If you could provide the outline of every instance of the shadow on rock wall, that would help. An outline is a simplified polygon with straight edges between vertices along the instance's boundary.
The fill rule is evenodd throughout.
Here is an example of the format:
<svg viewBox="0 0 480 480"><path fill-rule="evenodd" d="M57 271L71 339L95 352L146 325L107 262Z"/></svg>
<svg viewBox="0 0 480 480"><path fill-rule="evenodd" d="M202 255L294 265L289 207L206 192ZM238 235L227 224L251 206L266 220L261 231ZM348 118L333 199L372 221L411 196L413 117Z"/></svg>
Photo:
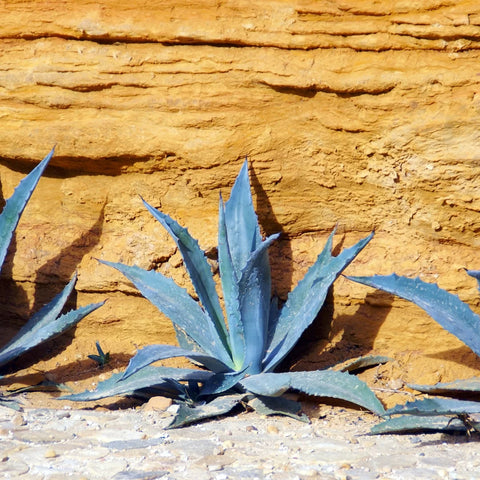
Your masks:
<svg viewBox="0 0 480 480"><path fill-rule="evenodd" d="M323 368L359 356L367 354L373 349L375 340L381 326L390 312L394 297L382 291L376 291L368 294L353 315L342 314L335 318L334 285L328 292L324 305L314 321L305 331L290 354L286 357L280 368L287 369L295 364L295 370L299 365L303 365L302 369L310 369ZM292 282L293 276L293 259L291 243L277 219L267 194L255 172L251 168L250 175L252 184L257 200L257 212L260 224L268 235L279 232L283 234L278 241L274 243L270 249L270 260L272 268L272 284L273 294L278 295L277 290L284 292L290 292L293 288ZM332 255L337 256L344 247L345 235L335 244ZM282 301L286 301L286 296L280 295ZM330 343L340 335L340 340Z"/></svg>
<svg viewBox="0 0 480 480"><path fill-rule="evenodd" d="M364 300L352 314L342 314L335 317L334 289L333 285L328 294L324 305L311 326L306 330L297 344L285 361L284 368L293 366L293 370L310 370L328 368L342 362L364 355L369 355L374 348L375 340L383 323L391 310L394 296L378 290L367 294ZM381 305L378 305L378 298L381 298Z"/></svg>
<svg viewBox="0 0 480 480"><path fill-rule="evenodd" d="M29 297L24 285L12 280L14 262L23 261L15 257L18 242L29 242L28 236L18 239L18 234L14 233L1 273L0 282L0 306L3 323L0 338L0 346L6 344L29 318L62 291L66 284L75 273L81 261L98 243L102 233L105 205L103 205L94 224L70 244L62 248L60 252L38 269L34 278L30 279L34 287L33 300L33 306L29 306ZM75 326L68 332L37 347L28 352L8 366L5 370L15 370L28 367L38 362L40 358L46 360L56 355L71 343L75 333ZM65 306L64 311L68 311L79 307L75 288ZM4 205L5 200L0 186L0 197Z"/></svg>
<svg viewBox="0 0 480 480"><path fill-rule="evenodd" d="M291 243L289 239L285 234L283 227L278 221L276 217L271 203L266 192L252 167L249 172L252 186L256 196L257 204L256 211L259 219L259 223L266 236L277 233L281 233L280 237L270 248L269 252L272 275L272 286L273 294L279 296L283 302L287 299L279 293L279 291L290 291L292 288L293 268L293 264Z"/></svg>

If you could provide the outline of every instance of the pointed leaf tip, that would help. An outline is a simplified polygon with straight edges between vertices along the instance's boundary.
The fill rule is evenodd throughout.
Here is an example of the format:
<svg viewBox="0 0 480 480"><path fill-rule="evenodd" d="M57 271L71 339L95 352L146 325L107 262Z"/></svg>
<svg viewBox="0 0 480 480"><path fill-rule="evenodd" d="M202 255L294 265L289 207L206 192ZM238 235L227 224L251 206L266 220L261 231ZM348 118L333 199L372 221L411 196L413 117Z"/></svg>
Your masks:
<svg viewBox="0 0 480 480"><path fill-rule="evenodd" d="M54 153L53 148L48 155L24 178L21 181L15 189L11 197L7 199L4 208L0 215L0 269L4 261L13 233L26 206L43 173Z"/></svg>
<svg viewBox="0 0 480 480"><path fill-rule="evenodd" d="M477 286L480 291L480 270L466 270L467 274L476 279L477 281Z"/></svg>
<svg viewBox="0 0 480 480"><path fill-rule="evenodd" d="M244 378L240 382L246 390L258 395L276 397L283 394L290 388L313 396L335 398L347 401L368 409L378 415L383 415L385 411L382 404L366 384L355 376L347 373L330 370L317 370L319 371L274 373L263 373Z"/></svg>
<svg viewBox="0 0 480 480"><path fill-rule="evenodd" d="M403 415L399 417L390 418L376 425L371 428L370 434L388 434L411 433L423 433L439 431L464 432L466 431L465 425L457 418L450 416L430 416L430 417L410 415Z"/></svg>
<svg viewBox="0 0 480 480"><path fill-rule="evenodd" d="M385 416L388 416L400 414L405 414L423 416L470 414L480 413L480 402L447 398L437 397L438 398L431 397L433 398L426 398L409 402L403 405L397 405L385 412Z"/></svg>
<svg viewBox="0 0 480 480"><path fill-rule="evenodd" d="M209 316L193 298L188 294L187 290L177 285L172 279L152 270L148 271L136 266L130 266L118 263L100 260L100 262L117 270L133 283L143 296L147 299L169 318L177 329L188 333L188 337L193 341L200 354L214 357L228 367L232 367L232 360L220 337L215 325Z"/></svg>
<svg viewBox="0 0 480 480"><path fill-rule="evenodd" d="M480 356L480 337L478 333L480 329L480 317L472 311L468 305L460 300L459 297L442 289L433 283L427 283L418 278L410 278L392 274L387 276L378 275L367 277L346 276L350 280L391 293L416 304L425 311L446 330L453 334L474 352Z"/></svg>
<svg viewBox="0 0 480 480"><path fill-rule="evenodd" d="M369 242L373 236L373 232L351 247L344 249L336 258L331 255L335 230L333 230L315 263L288 296L287 300L280 312L278 317L269 327L269 333L270 341L267 354L264 361L265 371L272 371L294 346L302 334L313 321L325 301L328 290L332 284L343 271Z"/></svg>
<svg viewBox="0 0 480 480"><path fill-rule="evenodd" d="M164 227L175 242L183 258L185 267L189 275L196 292L206 312L214 324L216 329L225 349L228 349L227 330L212 274L211 268L207 260L205 253L200 247L197 240L192 237L186 228L183 227L170 217L152 206L145 201L143 201L146 208L159 223Z"/></svg>
<svg viewBox="0 0 480 480"><path fill-rule="evenodd" d="M172 429L182 427L208 418L217 417L228 413L243 401L246 396L245 394L234 394L230 395L220 396L203 405L189 406L182 402L175 418L165 429Z"/></svg>

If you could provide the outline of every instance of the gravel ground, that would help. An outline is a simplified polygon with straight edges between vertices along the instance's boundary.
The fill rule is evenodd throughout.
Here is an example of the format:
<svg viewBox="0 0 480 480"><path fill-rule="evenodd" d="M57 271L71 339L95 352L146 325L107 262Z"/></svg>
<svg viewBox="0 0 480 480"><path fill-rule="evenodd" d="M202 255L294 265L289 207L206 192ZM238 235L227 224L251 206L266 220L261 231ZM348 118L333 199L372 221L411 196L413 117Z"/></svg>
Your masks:
<svg viewBox="0 0 480 480"><path fill-rule="evenodd" d="M47 480L73 479L104 480L150 480L160 478L167 480L191 480L264 479L280 480L309 479L480 479L480 445L475 437L455 436L439 434L368 436L369 428L378 421L372 415L339 407L322 407L309 425L281 417L262 418L254 413L246 413L176 430L163 430L171 420L174 407L160 410L142 408L110 411L104 409L78 410L68 406L57 408L26 408L20 413L0 406L0 478Z"/></svg>

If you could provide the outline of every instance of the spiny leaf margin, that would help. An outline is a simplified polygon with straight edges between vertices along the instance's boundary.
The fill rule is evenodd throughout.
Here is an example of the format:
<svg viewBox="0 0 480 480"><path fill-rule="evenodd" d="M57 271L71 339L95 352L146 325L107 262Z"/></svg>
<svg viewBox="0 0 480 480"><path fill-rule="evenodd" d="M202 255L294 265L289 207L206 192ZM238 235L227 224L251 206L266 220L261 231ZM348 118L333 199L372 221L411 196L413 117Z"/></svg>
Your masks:
<svg viewBox="0 0 480 480"><path fill-rule="evenodd" d="M454 335L478 355L480 355L480 317L471 310L469 306L460 300L457 296L442 289L435 284L425 282L418 278L413 279L393 274L386 276L375 275L370 277L346 276L350 280L379 289L398 296L414 303L424 310L445 329Z"/></svg>

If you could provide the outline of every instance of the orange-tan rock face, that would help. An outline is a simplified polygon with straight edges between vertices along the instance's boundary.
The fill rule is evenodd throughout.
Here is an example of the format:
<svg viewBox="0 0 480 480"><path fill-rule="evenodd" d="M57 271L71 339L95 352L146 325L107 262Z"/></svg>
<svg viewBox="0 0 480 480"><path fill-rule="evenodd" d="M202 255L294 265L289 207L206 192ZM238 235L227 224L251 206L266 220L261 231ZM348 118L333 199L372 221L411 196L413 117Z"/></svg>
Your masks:
<svg viewBox="0 0 480 480"><path fill-rule="evenodd" d="M87 0L27 2L17 0L0 5L0 174L3 197L9 197L19 180L56 144L56 155L24 214L2 276L2 306L11 322L3 334L8 337L30 310L50 299L78 268L77 304L108 298L107 304L80 324L70 345L46 365L61 364L94 353L95 339L114 354L133 353L138 345L175 341L170 324L117 273L94 260L99 258L157 269L188 285L180 257L169 237L142 207L139 195L182 223L210 251L216 244L218 192L227 194L245 156L249 156L257 210L266 234L281 230L284 237L272 251L275 290L284 297L320 252L328 234L338 221L337 247L348 246L374 229L377 236L348 270L348 274L398 273L436 282L477 306L477 288L462 268L480 268L479 242L480 218L480 7L475 0L428 0L413 6L412 2L351 0L323 2L304 0L250 2L244 1L140 1L92 2ZM333 321L331 329L314 328L296 353L302 365L312 367L375 350L422 365L409 380L419 380L419 372L439 380L474 374L480 363L472 353L416 307L339 278L323 322ZM320 341L326 331L331 342Z"/></svg>

